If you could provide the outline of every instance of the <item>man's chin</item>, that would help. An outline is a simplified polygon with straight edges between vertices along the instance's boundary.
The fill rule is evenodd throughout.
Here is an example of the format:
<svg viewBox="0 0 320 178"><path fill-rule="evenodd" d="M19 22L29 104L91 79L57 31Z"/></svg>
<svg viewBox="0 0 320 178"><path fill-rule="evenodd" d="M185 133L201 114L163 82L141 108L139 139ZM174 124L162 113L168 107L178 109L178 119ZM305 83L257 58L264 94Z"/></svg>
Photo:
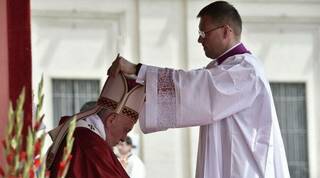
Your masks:
<svg viewBox="0 0 320 178"><path fill-rule="evenodd" d="M205 53L206 57L211 58L212 58L212 54L211 56L209 52L205 50Z"/></svg>

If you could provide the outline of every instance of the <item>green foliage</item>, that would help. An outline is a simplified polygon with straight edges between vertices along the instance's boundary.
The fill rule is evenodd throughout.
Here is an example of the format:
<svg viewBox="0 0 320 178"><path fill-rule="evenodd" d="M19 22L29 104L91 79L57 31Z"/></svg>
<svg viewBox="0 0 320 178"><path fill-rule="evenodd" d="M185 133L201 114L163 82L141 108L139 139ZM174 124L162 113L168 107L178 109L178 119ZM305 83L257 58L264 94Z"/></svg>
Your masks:
<svg viewBox="0 0 320 178"><path fill-rule="evenodd" d="M17 104L15 110L11 102L10 102L8 114L8 124L5 133L5 137L3 141L4 153L6 160L4 167L0 166L0 176L7 178L44 178L49 177L49 173L46 169L45 160L46 158L43 149L46 133L39 131L45 114L41 114L44 99L43 90L43 76L38 86L37 98L38 102L32 125L28 127L28 132L27 136L22 134L24 116L23 107L25 100L25 88L23 88L16 102ZM73 133L75 129L76 122L75 118L69 125L69 131L67 137L67 144L65 148L63 157L60 163L60 167L58 177L60 178L64 178L68 170L73 142ZM25 146L23 146L23 140L27 140Z"/></svg>

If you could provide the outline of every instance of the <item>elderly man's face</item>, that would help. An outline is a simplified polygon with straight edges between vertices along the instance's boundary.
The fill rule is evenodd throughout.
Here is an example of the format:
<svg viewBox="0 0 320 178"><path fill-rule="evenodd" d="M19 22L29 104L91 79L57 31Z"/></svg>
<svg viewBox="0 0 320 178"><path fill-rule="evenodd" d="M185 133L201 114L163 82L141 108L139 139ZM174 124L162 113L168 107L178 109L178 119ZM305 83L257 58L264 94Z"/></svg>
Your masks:
<svg viewBox="0 0 320 178"><path fill-rule="evenodd" d="M131 131L135 123L133 120L125 116L113 113L109 116L108 117L105 122L107 140L109 145L113 147L114 146L118 144L120 140L125 140L127 133Z"/></svg>

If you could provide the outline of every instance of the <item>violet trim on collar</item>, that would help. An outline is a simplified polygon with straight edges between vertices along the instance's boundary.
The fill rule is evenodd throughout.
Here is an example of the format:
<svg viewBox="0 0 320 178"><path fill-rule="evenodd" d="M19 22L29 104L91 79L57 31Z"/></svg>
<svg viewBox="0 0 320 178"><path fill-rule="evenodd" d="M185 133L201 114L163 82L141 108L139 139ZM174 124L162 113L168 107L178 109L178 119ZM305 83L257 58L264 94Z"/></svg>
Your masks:
<svg viewBox="0 0 320 178"><path fill-rule="evenodd" d="M240 54L248 53L251 54L251 52L246 49L242 43L241 43L226 53L216 59L216 60L219 66L221 64L228 58L235 55Z"/></svg>

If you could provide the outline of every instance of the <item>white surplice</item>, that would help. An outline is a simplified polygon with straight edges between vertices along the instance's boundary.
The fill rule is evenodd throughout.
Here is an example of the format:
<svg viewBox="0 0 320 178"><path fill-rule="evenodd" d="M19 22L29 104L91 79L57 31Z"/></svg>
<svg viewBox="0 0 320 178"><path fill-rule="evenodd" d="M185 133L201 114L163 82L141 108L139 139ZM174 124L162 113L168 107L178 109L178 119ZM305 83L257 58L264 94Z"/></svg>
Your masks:
<svg viewBox="0 0 320 178"><path fill-rule="evenodd" d="M83 119L77 121L76 126L77 127L82 127L86 128L90 130L99 136L104 140L106 140L106 134L104 125L102 121L98 115L96 114L91 114L93 115L89 115L87 118Z"/></svg>
<svg viewBox="0 0 320 178"><path fill-rule="evenodd" d="M147 133L165 130L169 128L177 128L193 126L200 126L199 142L196 174L196 178L285 178L290 177L283 143L270 87L261 65L253 55L247 53L230 56L219 66L216 61L212 61L206 68L188 71L176 70L165 68L160 68L146 65L142 65L136 82L146 85L146 100L144 109L139 118L140 126L143 132Z"/></svg>

